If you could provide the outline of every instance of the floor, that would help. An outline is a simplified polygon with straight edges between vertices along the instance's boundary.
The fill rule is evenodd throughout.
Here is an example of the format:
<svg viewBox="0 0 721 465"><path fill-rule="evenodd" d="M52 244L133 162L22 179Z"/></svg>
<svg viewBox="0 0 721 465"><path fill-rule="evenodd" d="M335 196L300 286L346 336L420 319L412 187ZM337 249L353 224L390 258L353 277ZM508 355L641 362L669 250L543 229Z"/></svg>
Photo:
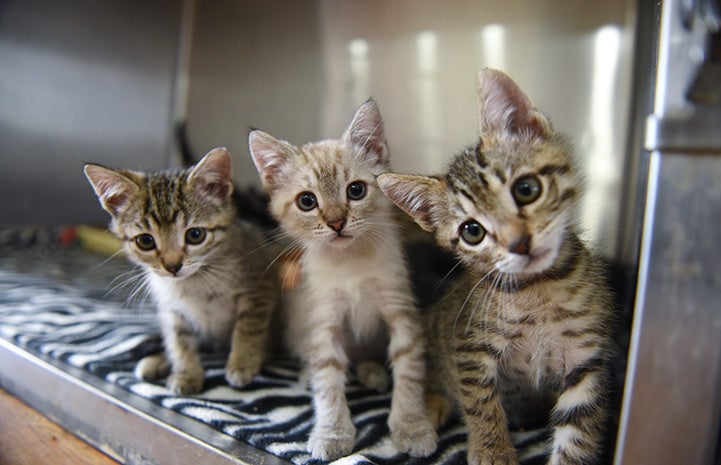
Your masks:
<svg viewBox="0 0 721 465"><path fill-rule="evenodd" d="M66 465L117 465L118 463L49 420L36 411L30 408L15 397L0 389L0 448L0 465L39 465L43 464Z"/></svg>

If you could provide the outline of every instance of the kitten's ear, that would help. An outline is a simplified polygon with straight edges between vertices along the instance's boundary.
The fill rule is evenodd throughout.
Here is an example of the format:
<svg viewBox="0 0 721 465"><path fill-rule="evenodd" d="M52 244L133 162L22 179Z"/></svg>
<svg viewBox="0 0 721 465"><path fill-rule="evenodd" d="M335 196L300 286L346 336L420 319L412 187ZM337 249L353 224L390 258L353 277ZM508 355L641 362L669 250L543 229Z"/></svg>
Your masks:
<svg viewBox="0 0 721 465"><path fill-rule="evenodd" d="M429 232L433 232L437 229L435 225L434 212L444 197L445 190L443 181L437 178L413 175L405 175L389 173L385 173L378 176L377 183L384 194L400 208L413 218L420 227Z"/></svg>
<svg viewBox="0 0 721 465"><path fill-rule="evenodd" d="M103 208L114 217L124 210L131 204L133 199L139 193L139 186L132 180L119 172L113 170L96 164L85 164L84 169L85 175L92 186Z"/></svg>
<svg viewBox="0 0 721 465"><path fill-rule="evenodd" d="M387 164L389 157L389 153L385 136L384 124L376 103L371 98L359 107L352 121L343 136L345 141L354 148L356 152L374 165Z"/></svg>
<svg viewBox="0 0 721 465"><path fill-rule="evenodd" d="M222 203L227 201L232 193L233 188L231 160L230 153L224 148L220 147L212 150L205 155L192 169L188 175L187 182L193 191L205 198L215 203Z"/></svg>
<svg viewBox="0 0 721 465"><path fill-rule="evenodd" d="M481 138L485 146L492 145L497 142L516 140L521 141L530 141L538 138L545 139L551 134L552 130L550 122L542 113L535 108L531 101L512 79L502 72L490 69L484 69L479 73L477 81L477 98L479 110L479 129Z"/></svg>
<svg viewBox="0 0 721 465"><path fill-rule="evenodd" d="M261 178L263 186L266 190L271 190L277 185L284 166L286 165L292 153L293 149L288 143L276 139L272 136L260 130L252 130L249 135L249 145L250 153L256 168Z"/></svg>

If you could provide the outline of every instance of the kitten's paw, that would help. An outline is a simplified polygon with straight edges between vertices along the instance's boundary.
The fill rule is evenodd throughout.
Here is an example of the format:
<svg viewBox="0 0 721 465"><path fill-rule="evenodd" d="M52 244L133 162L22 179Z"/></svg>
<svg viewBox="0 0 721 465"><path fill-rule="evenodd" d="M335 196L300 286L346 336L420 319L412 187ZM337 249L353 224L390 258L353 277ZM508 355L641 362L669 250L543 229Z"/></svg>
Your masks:
<svg viewBox="0 0 721 465"><path fill-rule="evenodd" d="M260 357L249 357L233 363L229 362L226 368L226 380L232 387L239 388L244 386L251 382L254 377L259 373L261 369L262 361Z"/></svg>
<svg viewBox="0 0 721 465"><path fill-rule="evenodd" d="M377 362L371 361L366 361L358 364L356 371L357 376L360 382L369 389L373 389L382 392L387 392L390 384L389 374L385 366Z"/></svg>
<svg viewBox="0 0 721 465"><path fill-rule="evenodd" d="M389 427L391 434L391 438L400 452L405 452L414 457L426 457L432 454L436 450L438 442L438 437L434 427L428 419L424 417L407 417L396 420L392 415L389 421Z"/></svg>
<svg viewBox="0 0 721 465"><path fill-rule="evenodd" d="M167 380L166 384L167 388L174 392L175 394L184 395L190 395L200 393L203 388L203 373L198 374L190 372L178 372L170 375Z"/></svg>
<svg viewBox="0 0 721 465"><path fill-rule="evenodd" d="M308 441L307 449L314 458L324 460L334 460L348 455L353 451L355 444L355 426L335 428L314 428Z"/></svg>
<svg viewBox="0 0 721 465"><path fill-rule="evenodd" d="M164 378L170 373L171 367L164 354L153 354L155 355L146 356L138 362L135 368L134 373L137 378L144 380L156 380Z"/></svg>
<svg viewBox="0 0 721 465"><path fill-rule="evenodd" d="M436 430L445 425L449 421L452 411L452 404L450 399L445 395L438 393L430 393L426 395L425 402L430 421Z"/></svg>
<svg viewBox="0 0 721 465"><path fill-rule="evenodd" d="M469 449L467 456L468 465L518 465L518 462L515 450L511 448L511 449L498 450L494 451L485 450L481 451Z"/></svg>

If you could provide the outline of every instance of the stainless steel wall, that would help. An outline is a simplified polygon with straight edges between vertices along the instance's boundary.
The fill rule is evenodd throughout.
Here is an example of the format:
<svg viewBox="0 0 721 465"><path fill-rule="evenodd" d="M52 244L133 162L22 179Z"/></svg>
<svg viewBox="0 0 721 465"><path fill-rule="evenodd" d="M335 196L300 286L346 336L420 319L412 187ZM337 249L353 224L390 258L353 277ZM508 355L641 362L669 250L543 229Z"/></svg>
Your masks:
<svg viewBox="0 0 721 465"><path fill-rule="evenodd" d="M198 153L218 145L227 145L232 152L239 182L257 184L257 176L247 152L247 126L258 127L295 143L339 135L353 114L355 107L371 96L376 99L386 122L393 166L398 171L428 173L441 170L458 150L478 137L474 84L477 71L486 66L501 68L515 78L539 107L549 114L557 127L571 135L588 177L588 194L582 209L582 220L589 237L610 254L616 253L621 197L622 172L629 125L631 68L635 19L634 1L619 0L605 2L465 0L434 1L428 0L365 1L241 2L227 1L196 2L187 109L189 135Z"/></svg>
<svg viewBox="0 0 721 465"><path fill-rule="evenodd" d="M635 2L627 0L601 2L468 0L266 1L262 2L166 0L156 2L69 0L61 4L48 0L4 0L0 10L0 224L105 221L79 169L84 160L118 166L150 169L178 163L170 128L174 118L186 118L190 142L199 156L212 147L223 145L230 147L239 184L259 184L247 151L247 127L258 127L296 143L340 135L357 105L370 96L376 98L386 122L394 167L397 171L428 173L441 170L458 150L478 137L474 84L477 71L486 65L506 70L574 142L588 178L588 192L581 216L587 235L612 256L617 250L626 141L628 137Z"/></svg>
<svg viewBox="0 0 721 465"><path fill-rule="evenodd" d="M105 222L107 217L100 209L82 173L82 162L91 161L120 166L158 168L168 163L170 116L181 8L177 0L145 2L139 0L100 2L89 0L2 0L0 4L0 226L28 224L71 224L79 222Z"/></svg>
<svg viewBox="0 0 721 465"><path fill-rule="evenodd" d="M648 172L642 246L639 261L638 284L635 296L633 325L616 457L616 465L669 464L701 465L721 462L719 434L721 413L721 254L717 246L721 213L721 188L716 180L721 176L721 95L721 2L668 0L662 3L656 66L654 108L647 122L645 145L651 153Z"/></svg>

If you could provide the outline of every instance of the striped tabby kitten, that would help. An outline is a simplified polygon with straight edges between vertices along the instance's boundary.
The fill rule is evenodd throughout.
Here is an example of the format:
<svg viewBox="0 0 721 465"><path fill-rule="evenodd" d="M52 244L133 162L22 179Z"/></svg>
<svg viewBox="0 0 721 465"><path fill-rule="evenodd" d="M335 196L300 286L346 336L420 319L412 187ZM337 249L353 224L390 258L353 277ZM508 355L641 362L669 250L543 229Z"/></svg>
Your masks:
<svg viewBox="0 0 721 465"><path fill-rule="evenodd" d="M111 216L111 229L123 242L126 256L143 270L148 288L157 305L166 354L146 357L136 366L136 375L146 379L156 379L169 375L166 386L177 394L193 394L202 391L204 375L199 354L199 343L207 343L230 352L226 367L226 379L232 386L239 387L248 383L259 371L266 355L269 325L278 295L277 280L266 268L270 260L264 256L261 234L249 224L238 221L230 198L232 191L231 158L225 149L217 147L190 169L149 173L126 170L114 170L88 163L84 170L103 207Z"/></svg>
<svg viewBox="0 0 721 465"><path fill-rule="evenodd" d="M517 458L508 436L507 421L514 423L519 413L514 405L527 410L546 399L550 399L550 427L554 430L550 464L591 464L597 462L605 419L608 368L613 349L609 330L613 319L610 293L605 286L605 267L580 241L574 228L573 211L580 196L581 180L565 137L553 131L549 120L537 110L511 79L499 71L485 70L479 74L480 142L457 156L446 174L432 177L389 174L379 176L380 189L436 238L439 244L455 253L467 270L465 281L433 309L428 321L430 344L429 386L437 387L445 382L445 388L461 408L468 430L468 461L472 464L516 464Z"/></svg>
<svg viewBox="0 0 721 465"><path fill-rule="evenodd" d="M345 394L346 374L351 362L365 362L357 365L358 377L367 385L382 388L386 383L384 367L368 363L369 355L380 351L381 361L390 360L393 371L393 388L391 410L388 422L392 438L397 447L413 456L426 456L436 449L437 436L426 414L423 397L424 368L423 332L413 301L397 225L393 220L393 204L377 189L376 176L388 169L388 153L381 116L374 102L370 100L360 107L342 138L312 143L297 147L255 129L249 136L251 154L270 198L270 209L295 246L303 249L300 305L290 311L287 321L287 341L292 351L302 359L309 374L315 410L315 424L308 441L308 449L316 459L334 459L349 454L355 445L355 432Z"/></svg>

